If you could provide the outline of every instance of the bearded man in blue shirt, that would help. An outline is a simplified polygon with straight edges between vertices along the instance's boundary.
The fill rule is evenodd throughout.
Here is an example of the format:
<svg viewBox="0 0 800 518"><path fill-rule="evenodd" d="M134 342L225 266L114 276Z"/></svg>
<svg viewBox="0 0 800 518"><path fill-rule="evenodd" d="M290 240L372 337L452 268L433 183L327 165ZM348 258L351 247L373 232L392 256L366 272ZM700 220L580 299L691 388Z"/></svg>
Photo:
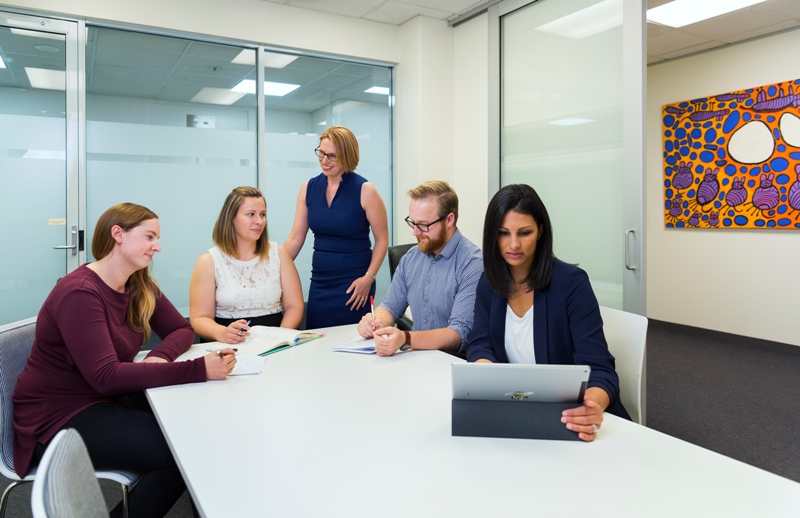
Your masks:
<svg viewBox="0 0 800 518"><path fill-rule="evenodd" d="M454 190L444 181L428 181L408 191L410 198L409 215L405 220L419 243L403 256L395 272L391 285L374 315L366 314L358 325L358 333L365 338L374 338L378 355L389 356L400 350L416 349L458 351L464 348L473 323L476 287L483 270L482 254L479 248L462 235L456 226L458 215L458 198ZM410 306L413 319L413 329L408 332L393 326Z"/></svg>

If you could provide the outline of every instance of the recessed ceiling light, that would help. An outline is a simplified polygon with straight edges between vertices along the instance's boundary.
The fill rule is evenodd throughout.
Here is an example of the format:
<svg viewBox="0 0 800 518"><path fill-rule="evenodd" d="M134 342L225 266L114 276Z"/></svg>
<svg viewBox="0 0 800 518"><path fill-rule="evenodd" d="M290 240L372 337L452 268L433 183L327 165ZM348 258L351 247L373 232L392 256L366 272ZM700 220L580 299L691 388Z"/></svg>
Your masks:
<svg viewBox="0 0 800 518"><path fill-rule="evenodd" d="M56 90L65 90L65 72L57 70L49 70L29 67L25 67L25 71L33 89L34 88Z"/></svg>
<svg viewBox="0 0 800 518"><path fill-rule="evenodd" d="M229 89L219 88L205 87L193 97L190 101L191 102L222 105L231 105L247 94L244 92L235 92Z"/></svg>
<svg viewBox="0 0 800 518"><path fill-rule="evenodd" d="M51 53L61 52L60 51L60 49L56 47L48 45L35 45L34 48L40 51Z"/></svg>
<svg viewBox="0 0 800 518"><path fill-rule="evenodd" d="M2 69L6 68L6 65L2 58L2 56L0 56L0 69Z"/></svg>
<svg viewBox="0 0 800 518"><path fill-rule="evenodd" d="M265 51L264 54L264 66L270 68L275 68L279 69L284 67L297 59L298 56L276 53ZM255 66L255 55L256 51L252 49L244 49L230 62L236 64L251 65Z"/></svg>
<svg viewBox="0 0 800 518"><path fill-rule="evenodd" d="M681 27L751 6L766 1L764 0L675 0L669 3L647 10L647 20L653 22L675 28Z"/></svg>
<svg viewBox="0 0 800 518"><path fill-rule="evenodd" d="M318 125L323 125L323 126L327 124L327 121L321 121L323 122L319 122Z"/></svg>
<svg viewBox="0 0 800 518"><path fill-rule="evenodd" d="M535 28L536 31L544 32L576 39L580 39L597 34L621 25L623 21L623 0L603 0L603 1L581 10L572 13Z"/></svg>
<svg viewBox="0 0 800 518"><path fill-rule="evenodd" d="M300 85L271 82L264 81L264 94L272 96L283 96L297 89ZM242 92L246 94L256 94L256 82L253 80L243 80L230 90L234 92Z"/></svg>
<svg viewBox="0 0 800 518"><path fill-rule="evenodd" d="M65 41L65 36L63 35L55 34L44 32L23 29L11 28L11 33L20 36L25 36L46 39L52 39L61 41Z"/></svg>
<svg viewBox="0 0 800 518"><path fill-rule="evenodd" d="M374 86L364 91L364 93L368 93L384 95L389 95L390 93L390 89L386 87L380 87Z"/></svg>
<svg viewBox="0 0 800 518"><path fill-rule="evenodd" d="M555 120L550 122L551 125L562 126L572 126L584 124L593 122L595 121L591 119L577 118L566 118L562 119Z"/></svg>

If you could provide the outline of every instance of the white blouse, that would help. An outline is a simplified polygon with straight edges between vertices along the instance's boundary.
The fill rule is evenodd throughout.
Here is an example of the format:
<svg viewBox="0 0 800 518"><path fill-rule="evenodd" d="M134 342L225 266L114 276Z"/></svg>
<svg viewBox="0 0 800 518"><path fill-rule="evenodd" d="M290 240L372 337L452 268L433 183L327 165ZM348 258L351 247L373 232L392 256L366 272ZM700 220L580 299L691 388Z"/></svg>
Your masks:
<svg viewBox="0 0 800 518"><path fill-rule="evenodd" d="M518 317L514 312L510 305L507 305L506 319L505 324L505 348L509 363L536 364L534 348L533 323L533 304L523 317Z"/></svg>
<svg viewBox="0 0 800 518"><path fill-rule="evenodd" d="M217 318L238 319L280 313L283 309L281 301L280 262L277 243L270 242L268 260L263 261L258 256L248 261L242 261L224 254L217 246L208 250L214 262L215 270L216 291L215 295L216 305L215 314Z"/></svg>

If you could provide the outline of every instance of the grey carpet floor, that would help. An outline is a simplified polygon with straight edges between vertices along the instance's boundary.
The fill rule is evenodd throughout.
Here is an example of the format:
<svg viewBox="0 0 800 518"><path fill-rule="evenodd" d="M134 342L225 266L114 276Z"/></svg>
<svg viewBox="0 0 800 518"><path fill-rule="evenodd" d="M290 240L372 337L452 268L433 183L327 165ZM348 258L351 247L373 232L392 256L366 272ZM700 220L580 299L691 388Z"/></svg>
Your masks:
<svg viewBox="0 0 800 518"><path fill-rule="evenodd" d="M667 434L787 478L800 482L800 419L797 412L798 404L793 400L800 377L800 347L780 344L660 322L651 320L648 332L647 355L647 426ZM30 483L11 492L7 517L30 518ZM192 518L188 494L186 492L167 516L171 518ZM115 483L100 481L109 509L121 500L121 491ZM4 488L10 481L0 476L0 485Z"/></svg>

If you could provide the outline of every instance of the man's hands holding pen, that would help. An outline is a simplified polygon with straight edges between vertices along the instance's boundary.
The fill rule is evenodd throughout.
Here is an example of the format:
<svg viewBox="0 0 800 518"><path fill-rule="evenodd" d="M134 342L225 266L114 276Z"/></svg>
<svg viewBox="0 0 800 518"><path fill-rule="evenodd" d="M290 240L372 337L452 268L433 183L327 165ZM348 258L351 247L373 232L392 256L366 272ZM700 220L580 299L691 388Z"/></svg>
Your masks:
<svg viewBox="0 0 800 518"><path fill-rule="evenodd" d="M233 369L237 361L235 355L236 349L228 348L225 348L209 353L204 356L207 376L208 380L221 380L226 378Z"/></svg>

